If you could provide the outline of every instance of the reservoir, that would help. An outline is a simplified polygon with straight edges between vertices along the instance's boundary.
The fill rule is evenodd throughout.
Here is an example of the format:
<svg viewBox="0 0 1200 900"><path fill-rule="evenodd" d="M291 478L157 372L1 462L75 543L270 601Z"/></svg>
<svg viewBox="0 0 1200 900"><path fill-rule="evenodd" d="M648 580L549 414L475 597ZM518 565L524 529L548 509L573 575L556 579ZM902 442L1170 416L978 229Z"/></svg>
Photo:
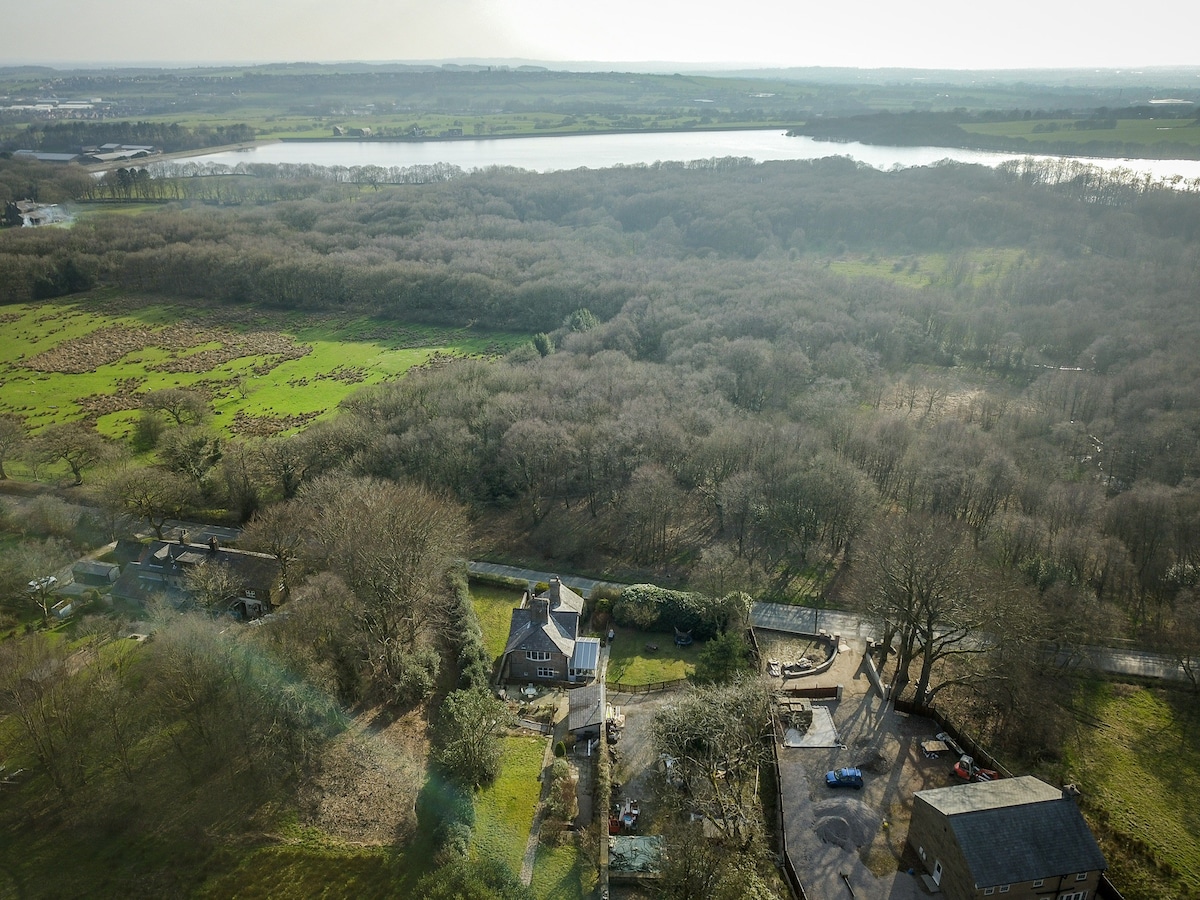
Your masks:
<svg viewBox="0 0 1200 900"><path fill-rule="evenodd" d="M190 163L235 167L241 164L291 164L336 167L378 166L384 168L449 164L467 171L495 166L513 167L540 172L607 168L619 165L649 165L655 162L737 157L760 161L816 159L842 155L878 169L929 165L944 160L993 166L1020 158L1062 158L1028 154L1016 154L938 147L901 147L817 141L808 137L789 137L781 130L699 131L420 141L335 140L275 142L246 149L195 156L175 161L178 166ZM1108 170L1122 168L1160 178L1200 179L1200 160L1070 158Z"/></svg>

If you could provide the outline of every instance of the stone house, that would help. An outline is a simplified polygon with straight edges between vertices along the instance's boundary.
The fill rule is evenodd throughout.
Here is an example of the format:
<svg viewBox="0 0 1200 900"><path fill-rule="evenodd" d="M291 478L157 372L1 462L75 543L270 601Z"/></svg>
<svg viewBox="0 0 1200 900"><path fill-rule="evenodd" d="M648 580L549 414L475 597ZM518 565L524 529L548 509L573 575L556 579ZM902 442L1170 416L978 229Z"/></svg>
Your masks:
<svg viewBox="0 0 1200 900"><path fill-rule="evenodd" d="M523 596L521 606L513 610L501 670L502 679L520 682L544 682L588 683L595 678L599 660L599 638L580 637L580 624L584 609L585 600L555 577L551 581L548 590L534 596L528 590Z"/></svg>
<svg viewBox="0 0 1200 900"><path fill-rule="evenodd" d="M160 596L177 605L193 601L188 574L202 564L221 566L228 570L227 588L230 594L220 600L220 609L242 619L255 619L271 611L273 598L280 584L280 569L278 561L271 555L222 547L215 537L207 543L193 544L184 533L178 541L154 541L147 545L136 561L126 565L112 591L113 598L140 603L154 596Z"/></svg>
<svg viewBox="0 0 1200 900"><path fill-rule="evenodd" d="M1088 900L1095 897L1107 864L1070 791L1056 788L1031 776L916 791L907 841L927 869L926 883L951 900L992 897L1008 900Z"/></svg>

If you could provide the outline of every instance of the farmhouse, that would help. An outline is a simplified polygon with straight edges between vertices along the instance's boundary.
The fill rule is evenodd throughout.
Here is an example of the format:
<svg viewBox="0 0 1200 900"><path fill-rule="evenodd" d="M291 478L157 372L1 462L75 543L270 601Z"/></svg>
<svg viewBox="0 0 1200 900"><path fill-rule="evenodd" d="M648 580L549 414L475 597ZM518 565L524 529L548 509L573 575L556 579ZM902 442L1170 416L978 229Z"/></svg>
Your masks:
<svg viewBox="0 0 1200 900"><path fill-rule="evenodd" d="M580 622L584 609L584 599L563 584L557 576L551 580L548 590L535 596L526 590L520 607L513 610L501 671L503 679L517 681L587 683L595 677L599 659L599 639L579 637Z"/></svg>
<svg viewBox="0 0 1200 900"><path fill-rule="evenodd" d="M226 595L218 601L220 609L243 619L258 618L271 610L271 598L280 581L279 562L270 555L221 547L215 537L206 544L192 544L184 532L178 541L154 541L147 546L136 562L127 565L113 588L114 598L140 603L154 596L161 596L178 606L194 601L189 575L205 564L226 569L228 576L224 583Z"/></svg>
<svg viewBox="0 0 1200 900"><path fill-rule="evenodd" d="M937 886L951 900L1005 895L1006 900L1084 900L1095 897L1106 862L1070 791L1062 790L1029 776L915 792L908 841L928 871L927 883Z"/></svg>

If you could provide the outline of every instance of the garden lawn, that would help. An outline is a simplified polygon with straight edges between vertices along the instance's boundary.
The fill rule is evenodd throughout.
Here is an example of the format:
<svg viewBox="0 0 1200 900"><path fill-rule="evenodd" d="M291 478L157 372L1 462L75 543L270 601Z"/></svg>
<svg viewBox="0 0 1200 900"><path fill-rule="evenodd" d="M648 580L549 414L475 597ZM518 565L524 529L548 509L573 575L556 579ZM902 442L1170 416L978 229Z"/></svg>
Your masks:
<svg viewBox="0 0 1200 900"><path fill-rule="evenodd" d="M1156 897L1200 898L1200 812L1193 790L1200 781L1200 707L1195 696L1182 691L1168 692L1097 682L1086 685L1077 704L1102 725L1081 724L1067 754L1068 777L1078 783L1083 795L1080 801L1108 859L1110 877L1128 900Z"/></svg>
<svg viewBox="0 0 1200 900"><path fill-rule="evenodd" d="M528 736L511 736L503 739L503 761L501 771L495 783L475 794L476 823L472 839L472 853L477 856L505 862L515 874L520 872L524 853L542 787L537 778L541 772L546 743L544 738Z"/></svg>
<svg viewBox="0 0 1200 900"><path fill-rule="evenodd" d="M627 628L617 628L617 638L610 645L610 654L607 672L607 681L631 685L640 685L685 678L693 674L702 642L697 642L685 648L674 645L672 634L644 632ZM657 645L657 651L645 650L647 644Z"/></svg>
<svg viewBox="0 0 1200 900"><path fill-rule="evenodd" d="M521 593L515 590L472 581L470 585L470 595L483 632L485 646L490 658L493 662L502 655L507 641L510 628L512 610L520 605Z"/></svg>
<svg viewBox="0 0 1200 900"><path fill-rule="evenodd" d="M589 867L587 871L583 871L584 855L580 853L573 836L569 835L561 846L539 845L537 852L531 885L534 895L541 900L578 900L583 897L590 896L595 886L596 872Z"/></svg>

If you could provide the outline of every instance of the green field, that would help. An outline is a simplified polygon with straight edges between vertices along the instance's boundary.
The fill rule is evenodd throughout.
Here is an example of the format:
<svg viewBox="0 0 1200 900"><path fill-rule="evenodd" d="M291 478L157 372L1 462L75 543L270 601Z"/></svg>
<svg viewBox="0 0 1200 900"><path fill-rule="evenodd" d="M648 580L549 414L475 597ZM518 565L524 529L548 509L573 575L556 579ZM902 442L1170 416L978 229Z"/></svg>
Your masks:
<svg viewBox="0 0 1200 900"><path fill-rule="evenodd" d="M470 587L470 592L475 610L483 632L485 646L490 657L493 662L501 656L507 641L511 622L512 610L520 605L521 595L519 591L472 581Z"/></svg>
<svg viewBox="0 0 1200 900"><path fill-rule="evenodd" d="M939 253L915 254L901 257L871 256L845 256L828 262L829 269L849 277L865 277L880 278L915 288L920 288L934 285L967 282L976 287L998 279L1025 264L1027 260L1021 251L1002 248L989 248L985 250L973 250L951 255Z"/></svg>
<svg viewBox="0 0 1200 900"><path fill-rule="evenodd" d="M476 823L472 841L472 854L504 862L515 874L520 872L525 848L540 795L541 785L539 780L546 742L544 738L527 736L511 736L503 739L503 761L500 774L493 784L478 792L475 797Z"/></svg>
<svg viewBox="0 0 1200 900"><path fill-rule="evenodd" d="M1115 128L1076 128L1076 120L1029 120L1023 119L1005 122L965 123L961 126L964 131L975 134L1023 139L1035 144L1069 141L1083 143L1094 142L1119 142L1149 146L1161 143L1173 144L1195 148L1200 146L1200 128L1190 119L1117 119Z"/></svg>
<svg viewBox="0 0 1200 900"><path fill-rule="evenodd" d="M1110 877L1128 900L1157 897L1200 898L1200 812L1191 789L1200 782L1200 704L1194 694L1162 691L1098 682L1085 685L1076 701L1082 722L1067 752L1067 780L1076 781L1082 792L1081 803L1108 859Z"/></svg>
<svg viewBox="0 0 1200 900"><path fill-rule="evenodd" d="M151 390L180 386L208 396L218 430L247 438L293 431L333 412L342 399L360 387L393 379L436 356L485 356L499 354L521 342L522 336L423 327L361 317L276 314L199 306L144 304L105 293L70 302L7 306L0 313L0 413L18 414L32 432L51 423L81 419L95 423L101 432L116 439L129 435L142 394Z"/></svg>
<svg viewBox="0 0 1200 900"><path fill-rule="evenodd" d="M559 846L550 847L543 843L538 847L531 886L535 896L541 900L577 900L591 895L597 879L595 871L589 868L585 871L585 858L579 851L572 840Z"/></svg>

